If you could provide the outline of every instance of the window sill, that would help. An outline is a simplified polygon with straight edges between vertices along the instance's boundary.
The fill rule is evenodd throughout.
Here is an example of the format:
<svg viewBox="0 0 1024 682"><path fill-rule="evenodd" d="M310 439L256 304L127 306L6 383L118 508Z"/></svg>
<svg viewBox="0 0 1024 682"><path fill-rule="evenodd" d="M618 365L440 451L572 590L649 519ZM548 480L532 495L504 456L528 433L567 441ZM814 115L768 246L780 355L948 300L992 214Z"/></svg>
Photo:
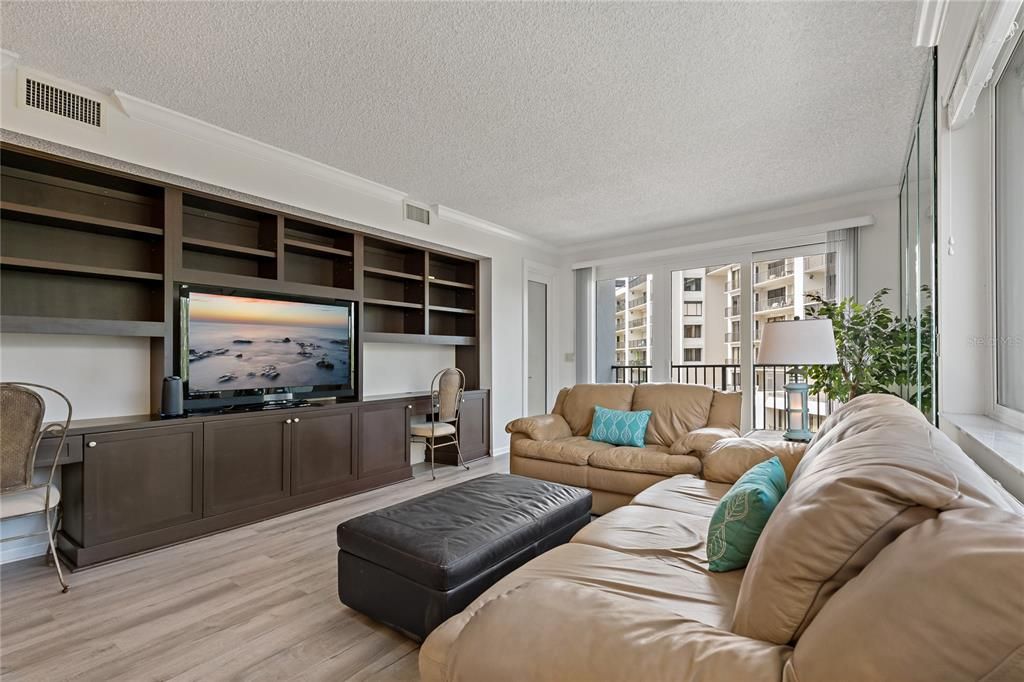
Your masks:
<svg viewBox="0 0 1024 682"><path fill-rule="evenodd" d="M974 414L942 414L941 419L956 429L959 436L958 443L988 474L1000 482L1007 490L1020 499L1024 500L1024 432L1004 423L984 415Z"/></svg>

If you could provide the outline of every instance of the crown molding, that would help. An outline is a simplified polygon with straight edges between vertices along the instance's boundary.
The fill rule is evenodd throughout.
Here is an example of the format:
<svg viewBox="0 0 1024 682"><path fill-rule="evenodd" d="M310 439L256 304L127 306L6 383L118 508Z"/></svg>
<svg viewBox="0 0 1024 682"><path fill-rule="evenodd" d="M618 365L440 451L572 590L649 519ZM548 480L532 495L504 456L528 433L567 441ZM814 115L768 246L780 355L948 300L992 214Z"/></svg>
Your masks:
<svg viewBox="0 0 1024 682"><path fill-rule="evenodd" d="M0 48L0 65L0 69L6 69L20 60L20 55L12 51Z"/></svg>
<svg viewBox="0 0 1024 682"><path fill-rule="evenodd" d="M438 219L468 227L480 231L489 233L526 244L539 247L555 253L560 253L562 249L542 240L477 217L440 204L433 204L432 209Z"/></svg>
<svg viewBox="0 0 1024 682"><path fill-rule="evenodd" d="M307 176L370 196L388 201L399 203L407 197L406 193L268 144L245 136L114 89L114 95L125 114L133 119L163 128L198 140L205 143L227 148L237 152L285 167Z"/></svg>

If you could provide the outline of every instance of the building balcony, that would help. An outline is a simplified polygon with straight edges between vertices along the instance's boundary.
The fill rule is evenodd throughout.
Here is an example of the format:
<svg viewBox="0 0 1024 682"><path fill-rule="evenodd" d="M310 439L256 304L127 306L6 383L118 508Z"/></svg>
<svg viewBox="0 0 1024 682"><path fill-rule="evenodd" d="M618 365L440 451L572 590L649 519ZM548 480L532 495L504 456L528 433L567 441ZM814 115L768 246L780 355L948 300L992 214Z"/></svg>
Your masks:
<svg viewBox="0 0 1024 682"><path fill-rule="evenodd" d="M727 306L724 310L724 316L727 318L739 317L741 314L740 305L735 305L733 306Z"/></svg>
<svg viewBox="0 0 1024 682"><path fill-rule="evenodd" d="M794 304L793 296L787 296L785 297L778 297L759 300L756 305L755 312L760 313L776 311L782 311L788 308L792 308Z"/></svg>
<svg viewBox="0 0 1024 682"><path fill-rule="evenodd" d="M755 286L758 286L770 283L777 283L793 276L795 270L790 266L777 268L769 268L758 272L755 282Z"/></svg>

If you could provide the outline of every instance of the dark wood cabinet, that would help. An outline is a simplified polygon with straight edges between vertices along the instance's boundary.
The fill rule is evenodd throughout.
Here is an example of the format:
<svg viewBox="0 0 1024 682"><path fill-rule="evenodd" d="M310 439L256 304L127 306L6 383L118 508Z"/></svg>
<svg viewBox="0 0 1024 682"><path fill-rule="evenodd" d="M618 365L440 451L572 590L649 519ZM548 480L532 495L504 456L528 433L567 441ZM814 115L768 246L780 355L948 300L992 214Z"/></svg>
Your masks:
<svg viewBox="0 0 1024 682"><path fill-rule="evenodd" d="M468 461L489 455L490 449L490 414L488 394L482 391L465 392L460 417L459 431L460 445L464 460Z"/></svg>
<svg viewBox="0 0 1024 682"><path fill-rule="evenodd" d="M290 494L291 417L276 413L259 416L208 422L204 425L204 516L213 516L277 500Z"/></svg>
<svg viewBox="0 0 1024 682"><path fill-rule="evenodd" d="M41 439L38 448L34 464L35 468L44 467L50 467L56 457L59 466L82 461L83 447L83 441L82 436L68 436L58 457L57 448L60 441L59 437L50 437Z"/></svg>
<svg viewBox="0 0 1024 682"><path fill-rule="evenodd" d="M359 461L358 474L361 478L409 466L409 446L410 440L409 423L410 403L402 401L363 406L359 408Z"/></svg>
<svg viewBox="0 0 1024 682"><path fill-rule="evenodd" d="M356 459L357 411L354 407L295 417L288 427L291 434L291 493L297 494L334 486L356 478Z"/></svg>
<svg viewBox="0 0 1024 682"><path fill-rule="evenodd" d="M199 519L202 515L203 457L202 424L196 424L117 432L84 434L85 452L81 472L81 499L83 503L80 525L81 536L73 539L84 545L98 544L126 538ZM71 499L79 497L78 491L68 491Z"/></svg>

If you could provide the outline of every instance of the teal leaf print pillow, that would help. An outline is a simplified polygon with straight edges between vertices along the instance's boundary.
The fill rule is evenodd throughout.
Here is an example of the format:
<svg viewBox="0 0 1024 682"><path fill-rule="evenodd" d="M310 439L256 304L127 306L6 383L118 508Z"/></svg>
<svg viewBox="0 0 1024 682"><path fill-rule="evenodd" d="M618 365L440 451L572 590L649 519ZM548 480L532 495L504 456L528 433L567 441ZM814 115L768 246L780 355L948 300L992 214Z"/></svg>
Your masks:
<svg viewBox="0 0 1024 682"><path fill-rule="evenodd" d="M787 488L786 475L778 457L774 457L751 468L739 479L720 501L712 516L707 539L707 552L710 570L714 572L724 572L746 567L760 535Z"/></svg>
<svg viewBox="0 0 1024 682"><path fill-rule="evenodd" d="M635 411L621 411L596 406L589 439L616 445L643 447L646 430L651 414L651 410Z"/></svg>

